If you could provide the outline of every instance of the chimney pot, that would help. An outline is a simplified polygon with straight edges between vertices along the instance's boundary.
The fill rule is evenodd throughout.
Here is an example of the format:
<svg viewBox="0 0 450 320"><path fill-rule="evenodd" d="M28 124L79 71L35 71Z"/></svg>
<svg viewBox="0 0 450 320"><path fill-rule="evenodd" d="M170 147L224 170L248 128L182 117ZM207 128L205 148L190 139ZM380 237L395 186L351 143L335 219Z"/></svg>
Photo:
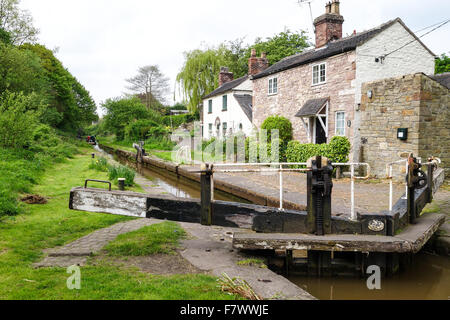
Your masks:
<svg viewBox="0 0 450 320"><path fill-rule="evenodd" d="M316 48L324 47L329 41L337 40L342 38L342 27L344 19L340 14L340 10L339 6L340 4L339 0L334 0L326 4L326 9L325 14L315 19L314 21L316 40Z"/></svg>
<svg viewBox="0 0 450 320"><path fill-rule="evenodd" d="M268 64L267 56L265 52L262 52L260 57L258 58L256 55L256 51L253 47L251 51L251 56L248 63L249 75L255 75L263 71L269 67L269 62Z"/></svg>

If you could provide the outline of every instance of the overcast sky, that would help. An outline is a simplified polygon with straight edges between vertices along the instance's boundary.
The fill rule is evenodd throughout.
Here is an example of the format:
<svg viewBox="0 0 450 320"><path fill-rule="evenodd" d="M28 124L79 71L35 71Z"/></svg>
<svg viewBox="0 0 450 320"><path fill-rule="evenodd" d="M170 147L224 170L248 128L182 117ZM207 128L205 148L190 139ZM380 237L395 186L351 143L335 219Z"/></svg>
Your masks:
<svg viewBox="0 0 450 320"><path fill-rule="evenodd" d="M125 91L126 83L124 79L134 76L138 67L158 63L162 72L170 78L171 84L175 87L175 79L184 62L183 52L200 47L202 43L216 45L224 41L245 37L247 42L252 43L256 37L268 37L280 32L286 27L292 30L312 30L311 16L308 5L299 5L296 0L167 0L161 1L143 0L22 0L22 8L29 10L34 18L35 24L41 31L39 41L50 49L59 48L57 56L91 93L98 105L107 98L119 96ZM398 16L414 31L448 19L450 14L450 0L341 0L341 13L344 17L344 35L351 34L354 29L358 32L372 28ZM450 23L421 39L437 55L450 51ZM326 0L312 0L312 13L315 18L324 13ZM173 94L166 101L173 104Z"/></svg>

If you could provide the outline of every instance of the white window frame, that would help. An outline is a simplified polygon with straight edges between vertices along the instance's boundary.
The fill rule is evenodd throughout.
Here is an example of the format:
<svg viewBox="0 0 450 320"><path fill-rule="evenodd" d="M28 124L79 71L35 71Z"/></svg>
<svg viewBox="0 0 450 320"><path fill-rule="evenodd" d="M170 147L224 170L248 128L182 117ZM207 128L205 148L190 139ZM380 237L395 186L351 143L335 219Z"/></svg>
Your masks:
<svg viewBox="0 0 450 320"><path fill-rule="evenodd" d="M268 95L277 95L278 93L278 76L275 76L268 79ZM273 87L274 79L276 79L277 86L276 87L276 91L274 91L274 85Z"/></svg>
<svg viewBox="0 0 450 320"><path fill-rule="evenodd" d="M312 86L315 86L325 84L327 81L327 64L326 62L322 62L317 64L312 65ZM324 65L325 71L325 79L324 81L320 81L320 68L323 64ZM316 83L314 83L314 68L317 67L318 67L318 82Z"/></svg>
<svg viewBox="0 0 450 320"><path fill-rule="evenodd" d="M335 136L346 136L346 112L344 111L336 111L335 116ZM344 131L343 135L338 134L338 114L344 114L343 123L343 131Z"/></svg>

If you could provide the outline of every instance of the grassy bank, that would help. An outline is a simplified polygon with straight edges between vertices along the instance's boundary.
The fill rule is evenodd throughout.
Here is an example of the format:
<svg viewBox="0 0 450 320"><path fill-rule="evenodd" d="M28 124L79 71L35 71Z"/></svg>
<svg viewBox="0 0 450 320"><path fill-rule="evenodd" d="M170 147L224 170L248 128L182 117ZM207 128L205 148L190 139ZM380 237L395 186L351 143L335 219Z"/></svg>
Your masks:
<svg viewBox="0 0 450 320"><path fill-rule="evenodd" d="M215 278L207 275L187 275L159 276L143 273L135 268L105 264L89 265L81 268L81 290L70 290L65 286L68 275L65 268L52 268L34 269L31 264L42 259L44 249L64 245L94 231L131 218L109 215L72 211L68 209L68 195L71 188L82 185L86 178L107 179L106 173L89 169L91 149L83 149L83 154L49 167L34 187L30 187L29 191L47 198L49 203L42 205L23 205L23 212L15 216L3 216L0 221L0 299L229 299L234 297L220 292Z"/></svg>

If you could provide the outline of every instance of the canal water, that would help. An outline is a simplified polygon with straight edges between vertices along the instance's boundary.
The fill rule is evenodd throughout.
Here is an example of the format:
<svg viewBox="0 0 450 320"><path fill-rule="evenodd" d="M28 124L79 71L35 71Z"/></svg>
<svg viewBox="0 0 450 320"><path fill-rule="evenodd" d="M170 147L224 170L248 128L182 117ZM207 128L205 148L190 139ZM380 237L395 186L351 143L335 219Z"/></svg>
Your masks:
<svg viewBox="0 0 450 320"><path fill-rule="evenodd" d="M200 186L198 183L182 177L178 177L174 174L161 169L151 169L141 166L138 168L136 164L117 157L115 158L97 145L94 148L102 154L123 164L131 167L134 169L147 179L156 185L164 189L167 193L180 198L185 198L200 199ZM250 203L249 201L215 189L214 198L217 200L238 202L245 203Z"/></svg>
<svg viewBox="0 0 450 320"><path fill-rule="evenodd" d="M414 263L406 270L393 277L381 279L381 290L368 290L365 278L340 277L328 278L322 278L291 276L288 279L321 300L379 300L430 299L446 300L450 298L450 258L432 255L427 253L420 253L414 257ZM184 198L200 198L200 185L185 178L179 178L169 173L143 168L138 170L142 175L174 196ZM219 200L249 203L247 201L219 191L215 191L215 198ZM122 163L136 168L135 164L127 162L123 159L117 159ZM109 154L97 147L97 150L112 158Z"/></svg>
<svg viewBox="0 0 450 320"><path fill-rule="evenodd" d="M367 286L367 278L355 278L345 277L323 278L303 277L293 276L287 278L319 299L324 300L446 300L450 299L450 258L426 253L419 253L414 258L413 264L406 270L392 277L381 279L381 290L369 290Z"/></svg>

